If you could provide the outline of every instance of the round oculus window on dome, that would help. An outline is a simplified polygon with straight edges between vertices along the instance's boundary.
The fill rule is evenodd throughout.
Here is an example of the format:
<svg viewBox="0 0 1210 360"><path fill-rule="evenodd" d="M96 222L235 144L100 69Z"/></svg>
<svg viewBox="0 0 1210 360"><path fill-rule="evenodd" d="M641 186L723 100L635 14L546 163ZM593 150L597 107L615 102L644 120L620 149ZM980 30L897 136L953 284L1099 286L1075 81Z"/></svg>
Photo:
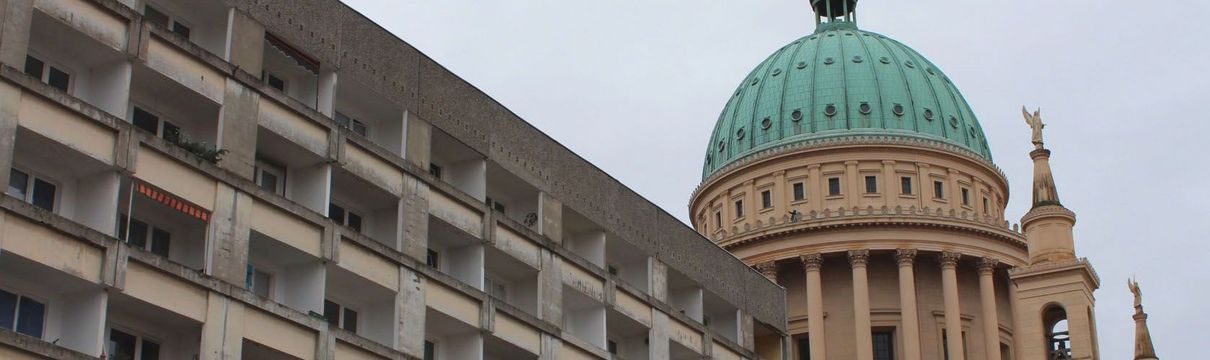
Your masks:
<svg viewBox="0 0 1210 360"><path fill-rule="evenodd" d="M901 104L896 103L895 105L894 103L892 110L895 116L903 116L905 112L905 107Z"/></svg>
<svg viewBox="0 0 1210 360"><path fill-rule="evenodd" d="M781 69L774 69L771 74L773 76L777 76L781 74Z"/></svg>
<svg viewBox="0 0 1210 360"><path fill-rule="evenodd" d="M837 113L837 109L835 105L833 104L829 104L825 106L824 110L824 114L830 117L835 116Z"/></svg>
<svg viewBox="0 0 1210 360"><path fill-rule="evenodd" d="M890 64L891 62L891 60L887 57L880 57L879 61L883 64Z"/></svg>
<svg viewBox="0 0 1210 360"><path fill-rule="evenodd" d="M949 122L952 128L958 128L958 124L959 122L957 118L953 116L952 115L949 119Z"/></svg>
<svg viewBox="0 0 1210 360"><path fill-rule="evenodd" d="M978 134L976 130L973 126L968 126L968 131L969 135L973 138L977 138L978 136Z"/></svg>
<svg viewBox="0 0 1210 360"><path fill-rule="evenodd" d="M742 128L741 128L736 131L736 136L737 140L742 140L745 136L745 130Z"/></svg>
<svg viewBox="0 0 1210 360"><path fill-rule="evenodd" d="M761 78L754 78L750 81L750 85L753 86L757 85L759 83L760 79Z"/></svg>
<svg viewBox="0 0 1210 360"><path fill-rule="evenodd" d="M721 152L725 150L726 145L725 141L721 140L717 143L717 145L718 151Z"/></svg>
<svg viewBox="0 0 1210 360"><path fill-rule="evenodd" d="M907 61L906 63L905 61L905 66L907 66L909 68L915 68L915 64L911 61Z"/></svg>
<svg viewBox="0 0 1210 360"><path fill-rule="evenodd" d="M927 120L932 121L934 117L934 113L931 109L925 108L923 112L924 118Z"/></svg>
<svg viewBox="0 0 1210 360"><path fill-rule="evenodd" d="M870 114L872 110L870 104L867 102L861 102L859 106L859 111L861 114L868 115Z"/></svg>
<svg viewBox="0 0 1210 360"><path fill-rule="evenodd" d="M864 60L864 58L860 56L855 56L852 58L852 62L857 63L862 63Z"/></svg>
<svg viewBox="0 0 1210 360"><path fill-rule="evenodd" d="M802 120L802 112L800 109L797 109L793 110L790 116L792 121L797 122Z"/></svg>
<svg viewBox="0 0 1210 360"><path fill-rule="evenodd" d="M807 67L807 63L802 61L801 61L797 63L796 68L799 69L803 69Z"/></svg>
<svg viewBox="0 0 1210 360"><path fill-rule="evenodd" d="M762 120L761 124L761 128L765 130L767 130L771 128L772 124L770 117L766 117Z"/></svg>
<svg viewBox="0 0 1210 360"><path fill-rule="evenodd" d="M935 75L935 72L933 68L928 68L927 70L926 68L926 72L931 75Z"/></svg>
<svg viewBox="0 0 1210 360"><path fill-rule="evenodd" d="M827 57L829 58L825 58L824 63L826 65L830 65L834 63L835 62L833 58L831 57Z"/></svg>

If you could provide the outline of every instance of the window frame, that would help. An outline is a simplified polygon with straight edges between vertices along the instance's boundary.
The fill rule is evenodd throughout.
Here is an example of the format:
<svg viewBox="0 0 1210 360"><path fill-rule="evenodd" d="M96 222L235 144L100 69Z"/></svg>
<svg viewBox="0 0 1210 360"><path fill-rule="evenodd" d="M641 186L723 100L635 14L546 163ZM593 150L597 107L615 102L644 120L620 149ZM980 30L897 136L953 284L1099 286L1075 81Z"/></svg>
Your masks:
<svg viewBox="0 0 1210 360"><path fill-rule="evenodd" d="M167 258L169 257L171 253L173 232L140 219L131 217L127 214L119 213L119 231L118 238L130 246ZM137 222L146 227L145 239L143 246L137 246L131 243L130 237L131 231L131 223ZM169 234L168 243L168 250L166 254L160 254L154 251L156 242L155 235L156 230Z"/></svg>
<svg viewBox="0 0 1210 360"><path fill-rule="evenodd" d="M8 187L11 183L12 172L15 171L25 174L27 178L23 190L23 197L19 199L23 202L44 209L53 213L57 213L62 187L61 183L43 175L39 172L31 171L27 168L13 165L10 169L10 184L6 184L5 194L14 198L18 198L17 196L8 192ZM51 208L47 209L34 203L35 190L35 186L39 180L48 184L53 187L51 203Z"/></svg>
<svg viewBox="0 0 1210 360"><path fill-rule="evenodd" d="M961 202L962 206L970 208L972 207L971 202L971 189L966 186L960 186L960 192Z"/></svg>
<svg viewBox="0 0 1210 360"><path fill-rule="evenodd" d="M863 175L864 189L864 195L876 195L880 194L879 190L878 181L878 175Z"/></svg>
<svg viewBox="0 0 1210 360"><path fill-rule="evenodd" d="M792 192L791 197L793 202L798 202L807 200L806 193L806 185L805 181L799 181L792 183L791 188Z"/></svg>
<svg viewBox="0 0 1210 360"><path fill-rule="evenodd" d="M343 226L353 229L360 234L365 234L364 230L366 227L366 217L361 215L361 210L352 209L335 201L329 200L329 211L328 218L333 220ZM342 217L339 219L333 218L331 208L336 207L342 210ZM358 223L355 228L350 222L350 215L355 216L359 219Z"/></svg>
<svg viewBox="0 0 1210 360"><path fill-rule="evenodd" d="M732 199L733 205L733 212L735 216L735 221L742 220L745 216L744 205L743 197L738 197L740 198Z"/></svg>
<svg viewBox="0 0 1210 360"><path fill-rule="evenodd" d="M283 77L279 76L267 69L262 69L262 82L267 86L271 88L279 91L284 94L288 94L289 85L289 81ZM273 85L271 80L278 80L283 85L279 88Z"/></svg>
<svg viewBox="0 0 1210 360"><path fill-rule="evenodd" d="M158 346L161 350L157 358L162 359L164 358L162 349L164 349L164 341L151 336L146 335L147 333L140 331L135 331L128 327L121 325L111 323L107 323L106 327L105 346L106 353L112 356L114 352L109 346L112 340L112 331L118 331L135 338L134 352L131 359L142 360L145 342L150 342Z"/></svg>
<svg viewBox="0 0 1210 360"><path fill-rule="evenodd" d="M161 112L154 110L140 102L132 101L129 106L129 116L127 121L136 128L147 130L134 124L134 116L136 110L141 111L156 117L156 130L151 134L157 137L175 143L184 140L185 134L182 127L177 123L171 120ZM175 127L177 132L176 141L168 138L167 134L168 126Z"/></svg>
<svg viewBox="0 0 1210 360"><path fill-rule="evenodd" d="M359 329L361 323L360 321L360 315L362 312L358 307L348 306L343 303L331 298L326 297L324 299L325 303L329 302L338 306L335 328L336 327L356 334L360 334ZM348 320L345 313L349 311L352 312L356 318L352 321L354 322L352 330L346 328ZM325 312L324 316L325 320L329 320L328 324L332 325Z"/></svg>
<svg viewBox="0 0 1210 360"><path fill-rule="evenodd" d="M901 189L900 195L915 196L914 189L914 182L912 176L900 176L900 191Z"/></svg>
<svg viewBox="0 0 1210 360"><path fill-rule="evenodd" d="M255 162L254 171L254 183L259 188L267 190L262 186L261 181L263 179L262 172L267 172L277 177L277 179L274 190L271 191L278 195L285 196L287 168L285 167L261 158L257 158Z"/></svg>
<svg viewBox="0 0 1210 360"><path fill-rule="evenodd" d="M193 30L195 27L192 23L192 21L186 20L182 21L183 19L170 12L162 10L164 7L156 6L152 6L153 4L149 2L145 2L141 15L146 16L147 8L150 8L166 17L166 24L157 24L165 27L165 29L174 34L182 36L187 40L192 41ZM177 24L187 29L188 34L182 34L177 29Z"/></svg>
<svg viewBox="0 0 1210 360"><path fill-rule="evenodd" d="M839 176L831 176L827 178L827 182L828 198L842 197L844 195L843 190L843 184ZM835 189L835 191L832 190Z"/></svg>
<svg viewBox="0 0 1210 360"><path fill-rule="evenodd" d="M945 195L945 185L944 181L940 180L934 179L933 184L933 188L934 192L933 197L934 200L942 200L942 201L946 200Z"/></svg>
<svg viewBox="0 0 1210 360"><path fill-rule="evenodd" d="M246 267L251 271L246 275L245 288L257 296L266 299L274 299L275 291L274 286L276 282L276 272L269 269L266 269L249 262ZM256 288L258 283L257 278L258 273L265 275L267 279L266 292L265 296L258 295Z"/></svg>
<svg viewBox="0 0 1210 360"><path fill-rule="evenodd" d="M37 77L39 82L73 95L76 76L75 70L57 61L49 61L47 57L36 51L31 49L27 52L26 61L30 58L37 60L42 63L41 72ZM52 68L68 76L68 82L66 89L62 89L50 84L50 76ZM32 76L34 76L25 71L25 64L22 64L22 73Z"/></svg>
<svg viewBox="0 0 1210 360"><path fill-rule="evenodd" d="M761 203L761 210L772 210L774 206L773 207L773 203L772 188L767 188L760 191Z"/></svg>
<svg viewBox="0 0 1210 360"><path fill-rule="evenodd" d="M0 286L0 290L16 296L16 302L13 311L13 322L10 328L6 328L14 332L41 339L45 337L48 317L50 310L49 301L39 296L31 296L26 292L16 290L15 288ZM29 299L42 305L41 333L37 335L28 334L17 329L20 322L21 308L23 298Z"/></svg>
<svg viewBox="0 0 1210 360"><path fill-rule="evenodd" d="M498 276L484 272L484 287L483 291L489 296L508 302L510 299L510 295L512 292L512 283L504 280ZM496 289L491 285L498 285L503 289L503 294L498 295L494 293Z"/></svg>

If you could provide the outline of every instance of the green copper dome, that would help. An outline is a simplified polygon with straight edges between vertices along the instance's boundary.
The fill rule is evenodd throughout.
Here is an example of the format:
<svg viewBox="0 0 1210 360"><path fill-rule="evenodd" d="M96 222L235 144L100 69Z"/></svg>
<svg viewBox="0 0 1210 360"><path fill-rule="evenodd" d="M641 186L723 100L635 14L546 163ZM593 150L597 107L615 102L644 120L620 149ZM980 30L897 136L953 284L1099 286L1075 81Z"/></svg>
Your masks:
<svg viewBox="0 0 1210 360"><path fill-rule="evenodd" d="M707 151L703 171L703 180L732 163L767 149L840 137L895 137L937 141L963 148L991 161L991 155L981 127L970 107L952 81L931 62L906 45L882 35L860 30L850 20L821 23L816 32L801 38L777 50L751 72L734 92L724 108L714 128Z"/></svg>

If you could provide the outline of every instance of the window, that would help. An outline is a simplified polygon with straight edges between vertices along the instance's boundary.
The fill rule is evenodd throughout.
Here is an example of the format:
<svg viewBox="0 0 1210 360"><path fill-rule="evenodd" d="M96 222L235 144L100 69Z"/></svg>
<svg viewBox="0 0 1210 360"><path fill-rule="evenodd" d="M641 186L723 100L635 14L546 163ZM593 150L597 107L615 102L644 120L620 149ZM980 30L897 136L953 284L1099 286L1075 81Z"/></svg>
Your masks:
<svg viewBox="0 0 1210 360"><path fill-rule="evenodd" d="M39 338L42 337L46 309L44 304L28 297L15 294L4 290L0 290L0 328L14 330L19 333Z"/></svg>
<svg viewBox="0 0 1210 360"><path fill-rule="evenodd" d="M864 176L865 184L865 193L870 194L874 194L878 193L877 184L877 176Z"/></svg>
<svg viewBox="0 0 1210 360"><path fill-rule="evenodd" d="M829 196L837 196L841 195L841 188L840 179L836 177L828 178L828 186Z"/></svg>
<svg viewBox="0 0 1210 360"><path fill-rule="evenodd" d="M431 175L438 179L442 179L443 170L442 166L438 165L434 163L430 163L429 166L429 171L430 175Z"/></svg>
<svg viewBox="0 0 1210 360"><path fill-rule="evenodd" d="M368 130L367 126L363 123L356 119L350 117L338 111L334 113L337 124L358 134L363 136L367 136Z"/></svg>
<svg viewBox="0 0 1210 360"><path fill-rule="evenodd" d="M950 360L948 345L948 340L947 331L944 329L942 329L942 346L944 358L946 360ZM967 354L966 338L966 334L964 331L961 336L962 337L961 341L963 345L963 358L969 358L968 356L964 356Z"/></svg>
<svg viewBox="0 0 1210 360"><path fill-rule="evenodd" d="M37 176L33 176L15 168L11 168L9 183L6 193L11 196L49 211L54 211L57 190L57 186L47 180Z"/></svg>
<svg viewBox="0 0 1210 360"><path fill-rule="evenodd" d="M901 177L901 194L908 195L913 194L912 177Z"/></svg>
<svg viewBox="0 0 1210 360"><path fill-rule="evenodd" d="M168 257L171 243L171 234L169 231L149 225L142 221L128 217L126 214L122 214L119 223L119 236L132 246L164 257Z"/></svg>
<svg viewBox="0 0 1210 360"><path fill-rule="evenodd" d="M762 209L768 209L772 207L771 198L771 192L770 190L766 190L761 192Z"/></svg>
<svg viewBox="0 0 1210 360"><path fill-rule="evenodd" d="M182 139L180 127L165 120L162 120L160 116L134 105L132 112L131 119L132 124L139 128L149 132L154 135L160 137L173 143L179 143Z"/></svg>
<svg viewBox="0 0 1210 360"><path fill-rule="evenodd" d="M168 15L148 5L144 10L144 17L149 22L157 24L166 28L173 32L178 34L188 39L192 30L187 26L174 19Z"/></svg>
<svg viewBox="0 0 1210 360"><path fill-rule="evenodd" d="M262 160L257 160L255 168L255 182L257 186L264 190L283 196L285 195L285 171L281 166Z"/></svg>
<svg viewBox="0 0 1210 360"><path fill-rule="evenodd" d="M324 317L331 326L337 326L343 329L356 333L357 331L357 312L330 300L325 299L324 304Z"/></svg>
<svg viewBox="0 0 1210 360"><path fill-rule="evenodd" d="M423 360L436 360L435 353L435 344L432 342L427 340L424 341Z"/></svg>
<svg viewBox="0 0 1210 360"><path fill-rule="evenodd" d="M894 360L894 355L893 332L889 331L876 331L872 333L873 355L873 360Z"/></svg>
<svg viewBox="0 0 1210 360"><path fill-rule="evenodd" d="M610 354L616 356L618 353L618 347L616 342L612 340L607 340L607 349Z"/></svg>
<svg viewBox="0 0 1210 360"><path fill-rule="evenodd" d="M114 359L118 359L159 360L160 345L156 342L140 336L136 336L119 330L110 328L108 347L106 353Z"/></svg>
<svg viewBox="0 0 1210 360"><path fill-rule="evenodd" d="M502 213L504 213L506 208L505 204L502 203L498 201L496 201L490 198L486 199L488 206L493 209L495 211Z"/></svg>
<svg viewBox="0 0 1210 360"><path fill-rule="evenodd" d="M615 276L619 275L618 274L618 269L617 267L612 265L608 265L607 267L607 271L610 275Z"/></svg>
<svg viewBox="0 0 1210 360"><path fill-rule="evenodd" d="M803 334L797 340L797 344L798 360L811 360L809 336L807 334Z"/></svg>
<svg viewBox="0 0 1210 360"><path fill-rule="evenodd" d="M245 282L245 287L250 290L256 295L263 298L270 298L272 285L272 275L258 268L251 264L247 264L247 269Z"/></svg>
<svg viewBox="0 0 1210 360"><path fill-rule="evenodd" d="M969 189L964 187L965 188L961 188L961 196L962 204L965 206L970 206L970 198Z"/></svg>
<svg viewBox="0 0 1210 360"><path fill-rule="evenodd" d="M284 92L286 88L286 81L271 73L264 71L262 74L262 78L268 86L278 90Z"/></svg>
<svg viewBox="0 0 1210 360"><path fill-rule="evenodd" d="M329 212L328 217L336 221L336 222L349 227L360 233L362 229L362 217L354 212L349 211L334 203L329 203Z"/></svg>
<svg viewBox="0 0 1210 360"><path fill-rule="evenodd" d="M805 199L805 187L803 182L799 182L792 185L793 197L793 201L800 201Z"/></svg>
<svg viewBox="0 0 1210 360"><path fill-rule="evenodd" d="M985 197L981 200L983 200L983 212L985 213L989 213L990 211L990 203L989 198Z"/></svg>
<svg viewBox="0 0 1210 360"><path fill-rule="evenodd" d="M944 185L942 181L934 181L934 198L939 199L944 199Z"/></svg>
<svg viewBox="0 0 1210 360"><path fill-rule="evenodd" d="M60 90L65 92L69 91L71 76L62 68L51 65L31 55L27 55L24 70L25 73L36 78L40 81Z"/></svg>
<svg viewBox="0 0 1210 360"><path fill-rule="evenodd" d="M735 214L736 218L740 218L744 217L744 213L743 202L742 200L736 200L734 204L734 206Z"/></svg>
<svg viewBox="0 0 1210 360"><path fill-rule="evenodd" d="M426 265L435 268L439 268L439 253L436 251L428 248L426 258Z"/></svg>

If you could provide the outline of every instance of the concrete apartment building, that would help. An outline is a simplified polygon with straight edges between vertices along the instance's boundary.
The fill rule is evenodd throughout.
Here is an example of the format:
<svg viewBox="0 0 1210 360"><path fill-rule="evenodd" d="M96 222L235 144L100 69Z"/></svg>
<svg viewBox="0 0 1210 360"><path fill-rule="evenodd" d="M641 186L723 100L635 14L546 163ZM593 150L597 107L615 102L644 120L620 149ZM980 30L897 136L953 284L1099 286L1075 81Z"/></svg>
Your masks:
<svg viewBox="0 0 1210 360"><path fill-rule="evenodd" d="M334 0L0 0L0 180L8 185L0 207L0 359L670 359L782 357L787 331L784 289L548 137L463 80L343 4Z"/></svg>

